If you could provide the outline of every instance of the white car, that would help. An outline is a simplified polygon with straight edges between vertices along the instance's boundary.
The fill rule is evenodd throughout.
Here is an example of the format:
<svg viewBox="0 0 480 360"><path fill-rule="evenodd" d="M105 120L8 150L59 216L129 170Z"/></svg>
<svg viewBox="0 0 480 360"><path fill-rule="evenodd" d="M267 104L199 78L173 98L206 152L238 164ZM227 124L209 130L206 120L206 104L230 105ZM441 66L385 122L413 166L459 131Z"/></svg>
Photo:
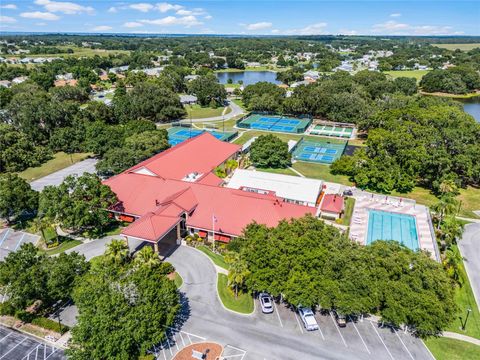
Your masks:
<svg viewBox="0 0 480 360"><path fill-rule="evenodd" d="M269 294L265 293L260 293L259 296L261 307L263 313L273 313L273 307L272 300Z"/></svg>
<svg viewBox="0 0 480 360"><path fill-rule="evenodd" d="M310 308L302 307L298 307L298 312L306 330L311 331L318 330L319 328L313 312Z"/></svg>

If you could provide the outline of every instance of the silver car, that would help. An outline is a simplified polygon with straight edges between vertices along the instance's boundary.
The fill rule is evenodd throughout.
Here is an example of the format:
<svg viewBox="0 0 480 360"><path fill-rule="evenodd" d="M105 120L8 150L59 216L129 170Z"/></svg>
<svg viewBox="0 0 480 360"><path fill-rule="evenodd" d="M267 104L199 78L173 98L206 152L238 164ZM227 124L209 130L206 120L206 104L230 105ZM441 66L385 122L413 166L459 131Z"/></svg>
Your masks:
<svg viewBox="0 0 480 360"><path fill-rule="evenodd" d="M302 307L298 307L298 312L305 328L307 331L311 331L318 330L319 328L313 312L310 308Z"/></svg>
<svg viewBox="0 0 480 360"><path fill-rule="evenodd" d="M260 293L259 298L261 306L262 312L265 313L273 313L273 305L272 300L269 294L265 293Z"/></svg>

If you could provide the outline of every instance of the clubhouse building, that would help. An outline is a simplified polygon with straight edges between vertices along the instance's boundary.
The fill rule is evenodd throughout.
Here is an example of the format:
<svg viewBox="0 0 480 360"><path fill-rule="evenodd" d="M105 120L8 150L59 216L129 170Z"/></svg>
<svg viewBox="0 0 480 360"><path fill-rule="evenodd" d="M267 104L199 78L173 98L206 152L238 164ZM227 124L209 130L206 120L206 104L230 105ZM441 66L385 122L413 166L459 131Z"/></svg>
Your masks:
<svg viewBox="0 0 480 360"><path fill-rule="evenodd" d="M244 187L238 185L233 188L223 186L224 181L213 173L216 168L223 165L230 159L236 159L242 151L241 146L221 141L209 133L205 132L152 157L103 182L115 192L119 200L110 210L117 219L131 223L121 233L128 239L153 243L156 251L164 243L179 244L183 235L195 233L202 237L227 243L233 238L240 236L244 228L253 221L272 227L277 225L280 220L301 217L307 214L316 215L315 199L296 203L290 199L283 198L273 191L249 191ZM321 190L320 184L314 184L315 189ZM254 184L248 183L249 188Z"/></svg>

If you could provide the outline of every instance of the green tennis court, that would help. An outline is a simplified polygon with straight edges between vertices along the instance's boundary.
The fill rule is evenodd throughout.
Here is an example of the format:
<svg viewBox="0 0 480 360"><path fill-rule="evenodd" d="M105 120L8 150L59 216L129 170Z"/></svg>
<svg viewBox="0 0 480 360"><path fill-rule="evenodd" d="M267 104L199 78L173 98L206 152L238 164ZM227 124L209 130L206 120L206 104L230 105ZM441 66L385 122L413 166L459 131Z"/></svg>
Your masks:
<svg viewBox="0 0 480 360"><path fill-rule="evenodd" d="M344 138L351 138L353 132L353 128L339 126L327 125L315 125L313 129L310 132L311 135L318 135L335 137Z"/></svg>
<svg viewBox="0 0 480 360"><path fill-rule="evenodd" d="M239 132L227 132L215 131L200 129L180 127L172 127L167 129L168 133L169 142L172 147L188 139L199 135L205 132L208 132L214 136L218 139L224 141L229 141L236 137Z"/></svg>
<svg viewBox="0 0 480 360"><path fill-rule="evenodd" d="M304 161L319 163L330 164L340 157L341 157L345 149L347 142L341 143L332 143L327 140L323 140L313 141L301 139L297 144L294 149L292 154L294 159Z"/></svg>
<svg viewBox="0 0 480 360"><path fill-rule="evenodd" d="M238 127L258 130L278 132L297 133L304 133L305 131L311 123L311 119L304 119L275 115L251 114L237 122Z"/></svg>

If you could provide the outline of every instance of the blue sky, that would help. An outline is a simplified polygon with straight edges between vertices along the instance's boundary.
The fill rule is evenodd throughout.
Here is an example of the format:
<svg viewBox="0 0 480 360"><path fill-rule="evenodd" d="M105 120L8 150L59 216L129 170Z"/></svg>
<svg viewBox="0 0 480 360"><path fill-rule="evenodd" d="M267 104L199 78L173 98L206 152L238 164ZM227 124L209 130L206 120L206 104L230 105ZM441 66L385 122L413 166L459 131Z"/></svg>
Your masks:
<svg viewBox="0 0 480 360"><path fill-rule="evenodd" d="M147 1L118 1L108 0L86 1L22 0L0 0L0 31L77 32L124 33L167 33L279 35L344 34L387 35L480 35L480 1L413 0L409 1L340 1L289 1L285 0L267 1L233 1L229 0L203 1L197 0L173 2Z"/></svg>

